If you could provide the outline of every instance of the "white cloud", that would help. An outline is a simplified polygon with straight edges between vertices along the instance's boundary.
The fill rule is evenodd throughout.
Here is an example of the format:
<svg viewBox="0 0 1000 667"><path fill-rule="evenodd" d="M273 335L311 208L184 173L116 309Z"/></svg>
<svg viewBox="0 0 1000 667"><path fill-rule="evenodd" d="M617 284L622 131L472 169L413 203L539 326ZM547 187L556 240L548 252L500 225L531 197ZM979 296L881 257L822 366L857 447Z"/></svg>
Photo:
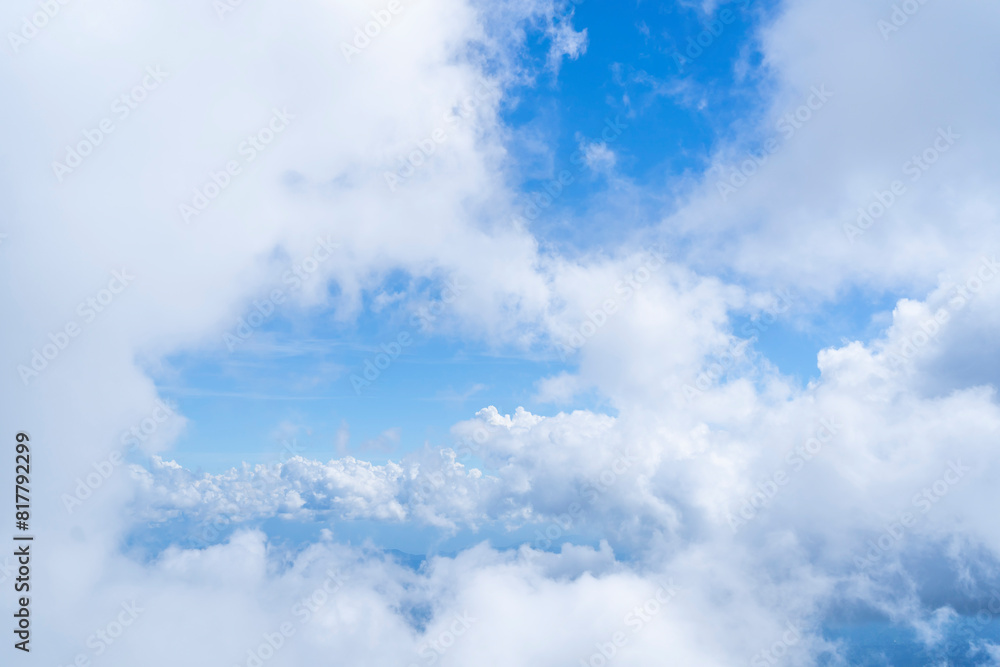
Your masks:
<svg viewBox="0 0 1000 667"><path fill-rule="evenodd" d="M586 52L587 44L587 30L576 31L570 23L565 21L561 21L550 25L547 31L551 44L548 56L549 67L557 73L561 62L564 57L575 60Z"/></svg>
<svg viewBox="0 0 1000 667"><path fill-rule="evenodd" d="M583 155L585 162L590 169L596 172L607 172L613 169L616 163L617 159L614 151L609 148L607 144L599 142L593 142L582 146Z"/></svg>
<svg viewBox="0 0 1000 667"><path fill-rule="evenodd" d="M720 151L701 186L694 188L686 205L664 220L663 231L693 241L692 261L710 271L729 266L771 288L791 286L829 296L849 286L891 290L924 290L932 287L939 271L954 269L975 251L997 247L996 198L989 185L997 165L990 157L1000 145L989 111L995 104L996 88L968 83L989 78L987 59L970 51L972 41L995 26L995 15L971 3L928 3L887 43L876 25L892 13L892 8L869 3L817 1L788 2L759 35L773 99L761 117L748 122L738 141ZM863 236L850 243L842 229L897 179L907 190ZM960 137L925 170L911 160L933 147L941 129L949 128ZM831 96L804 121L780 124L783 117L809 103L814 90L825 86ZM746 160L766 154L763 166L747 165L745 182L724 201L719 189ZM769 156L764 143L772 137L779 144Z"/></svg>

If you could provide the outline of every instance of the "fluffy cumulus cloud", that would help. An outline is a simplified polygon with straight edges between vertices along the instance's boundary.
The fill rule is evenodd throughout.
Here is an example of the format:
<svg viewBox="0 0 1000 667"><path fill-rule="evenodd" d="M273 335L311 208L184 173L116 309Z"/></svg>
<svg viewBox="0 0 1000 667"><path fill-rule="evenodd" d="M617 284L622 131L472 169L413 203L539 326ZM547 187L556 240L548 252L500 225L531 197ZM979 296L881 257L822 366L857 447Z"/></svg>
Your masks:
<svg viewBox="0 0 1000 667"><path fill-rule="evenodd" d="M5 438L27 428L32 441L36 533L32 598L38 664L252 665L452 665L847 664L846 647L823 628L881 614L935 648L962 628L954 656L998 665L998 646L983 634L1000 609L1000 527L995 520L998 432L996 337L1000 299L996 208L996 7L982 2L908 2L904 21L878 2L788 0L760 18L759 43L768 80L766 103L718 152L657 226L600 253L560 254L518 219L503 116L512 89L543 75L523 63L532 39L545 40L545 71L555 77L563 60L584 57L589 39L568 2L185 2L135 6L97 0L85 7L62 3L43 27L22 28L39 6L20 1L5 12L11 33L0 76L12 103L2 106L3 304L9 326L1 328ZM422 449L378 463L353 457L243 464L219 475L188 470L169 454L186 417L159 400L151 371L178 350L216 351L232 322L283 279L290 265L312 257L310 276L286 294L292 311L353 322L371 292L385 305L401 299L385 281L398 271L437 284L456 279L466 294L433 327L494 346L563 358L569 367L523 389L554 409L547 415L485 407L451 427L451 447ZM756 341L734 332L735 317L773 306L775 292L794 286L809 313L854 288L902 292L880 334L820 350L817 377L802 387L753 351ZM352 521L468 537L464 547L416 562L372 542L341 539ZM146 549L135 536L180 522L227 529ZM318 528L294 545L266 534L274 522ZM595 145L586 158L593 169L613 169L618 151ZM503 547L477 536L511 535Z"/></svg>
<svg viewBox="0 0 1000 667"><path fill-rule="evenodd" d="M475 419L455 426L456 448L420 451L380 466L349 457L322 463L295 457L284 463L241 467L219 475L191 473L174 462L154 457L148 469L134 464L130 469L139 493L136 504L147 511L149 520L167 521L183 514L209 522L220 516L236 521L281 515L304 520L326 517L336 520L364 518L392 522L411 521L454 530L463 527L475 529L492 522L512 524L560 517L576 506L573 513L584 517L583 507L638 473L641 463L638 452L625 449L616 431L614 418L583 411L543 418L519 409L515 416L501 416L493 406L480 411Z"/></svg>

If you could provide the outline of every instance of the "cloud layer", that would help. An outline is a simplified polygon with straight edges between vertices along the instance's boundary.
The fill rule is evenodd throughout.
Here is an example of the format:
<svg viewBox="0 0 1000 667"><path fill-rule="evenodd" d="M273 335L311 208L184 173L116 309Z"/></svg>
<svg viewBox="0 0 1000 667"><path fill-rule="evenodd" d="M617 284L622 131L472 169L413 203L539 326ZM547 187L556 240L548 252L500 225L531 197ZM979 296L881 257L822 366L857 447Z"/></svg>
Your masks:
<svg viewBox="0 0 1000 667"><path fill-rule="evenodd" d="M1 328L6 433L30 430L35 456L37 660L69 665L80 656L109 664L350 665L759 664L848 664L848 649L828 633L829 626L879 617L913 630L924 645L960 659L1000 665L986 628L1000 609L996 493L998 279L994 39L999 10L980 2L909 3L905 20L872 3L790 0L759 16L760 112L720 144L707 171L670 186L681 194L654 228L626 230L618 245L590 253L562 253L520 215L506 119L516 90L586 54L589 36L569 4L546 1L399 3L213 3L60 5L43 26L23 27L39 6L19 1L5 13L14 34L0 77L13 103L2 107L3 302L10 326ZM354 457L245 464L216 476L183 468L168 453L186 418L162 407L153 378L179 350L225 354L224 334L279 286L290 316L354 322L374 294L410 313L434 303L446 281L459 281L462 295L426 329L521 354L565 358L570 369L539 378L529 391L554 409L549 416L486 407L451 427L449 447L431 445L381 464ZM735 318L774 309L782 289L793 289L805 319L852 291L903 294L871 340L847 340L818 352L818 377L803 388L781 373L733 325ZM416 562L379 546L340 539L343 524L362 521L463 535L471 547ZM180 520L229 528L197 544L144 551L130 539ZM291 545L265 532L271 520L313 525L320 537ZM586 160L616 183L617 148L594 144ZM383 290L397 273L429 286L396 299ZM525 543L515 549L475 543L486 529ZM537 41L544 45L544 72L533 70L524 56ZM600 405L579 408L589 393Z"/></svg>

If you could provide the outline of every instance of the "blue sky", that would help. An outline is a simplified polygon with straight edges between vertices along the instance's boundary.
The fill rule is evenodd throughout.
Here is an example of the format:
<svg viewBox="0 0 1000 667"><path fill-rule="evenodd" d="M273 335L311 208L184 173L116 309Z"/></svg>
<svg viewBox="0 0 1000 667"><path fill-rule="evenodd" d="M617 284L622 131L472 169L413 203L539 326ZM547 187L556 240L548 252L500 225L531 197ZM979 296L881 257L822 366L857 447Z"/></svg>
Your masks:
<svg viewBox="0 0 1000 667"><path fill-rule="evenodd" d="M675 205L666 193L686 175L705 170L718 146L761 113L770 75L762 66L754 29L774 10L773 3L726 3L728 21L675 3L644 3L628 8L587 1L575 6L573 22L588 35L586 56L562 62L557 72L545 66L551 40L538 30L529 32L523 57L539 71L532 80L511 90L501 116L510 131L511 177L526 206L538 193L557 192L551 203L527 214L531 231L543 245L565 254L598 253L657 225L662 211ZM509 413L519 406L541 415L569 407L536 401L535 381L574 367L574 359L562 359L550 349L518 350L421 331L397 307L373 312L373 293L368 293L361 317L348 323L334 322L327 311L283 308L234 353L220 346L174 356L159 383L163 393L179 403L192 422L174 450L178 459L196 468L219 473L237 458L269 462L289 450L281 443L293 437L304 454L321 459L336 455L337 434L346 421L351 434L350 451L380 461L424 445L449 446L449 425L469 417L484 404ZM897 296L854 289L817 310L800 299L775 322L757 327L756 350L801 385L818 376L816 353L845 339L870 339L882 331ZM366 361L401 333L412 333L414 341L372 385L357 393L349 378L362 372ZM616 154L613 177L592 172L580 158L582 144L604 141ZM762 313L733 314L732 332L740 338ZM378 291L403 294L408 278L401 274L379 286ZM399 440L390 447L369 445L388 429L399 429ZM599 394L573 407L609 407ZM562 171L571 173L572 184L556 185ZM639 191L664 190L660 197L634 196ZM688 38L707 44L697 51ZM394 406L389 422L383 405Z"/></svg>
<svg viewBox="0 0 1000 667"><path fill-rule="evenodd" d="M398 318L368 314L355 326L331 325L328 318L281 313L232 352L223 345L203 353L180 355L170 361L169 379L160 380L162 394L178 403L191 422L173 450L179 461L204 471L219 472L231 466L235 459L266 463L297 452L320 460L348 453L379 462L425 445L451 446L450 425L469 417L483 405L492 405L509 414L519 405L537 414L551 414L568 406L537 400L537 379L574 368L574 362L549 349L527 354L434 335ZM846 339L867 340L882 331L894 301L890 295L878 299L854 293L821 313L797 313L795 300L772 322L768 312L732 317L732 332L742 339L756 338L752 348L801 386L818 376L817 351ZM356 389L351 377L364 377L365 364L401 334L410 334L413 340L375 380ZM609 408L606 399L594 394L573 408ZM346 425L351 437L347 450L337 450L338 433ZM389 429L399 429L399 441L375 443ZM392 420L387 422L385 404L393 405Z"/></svg>

